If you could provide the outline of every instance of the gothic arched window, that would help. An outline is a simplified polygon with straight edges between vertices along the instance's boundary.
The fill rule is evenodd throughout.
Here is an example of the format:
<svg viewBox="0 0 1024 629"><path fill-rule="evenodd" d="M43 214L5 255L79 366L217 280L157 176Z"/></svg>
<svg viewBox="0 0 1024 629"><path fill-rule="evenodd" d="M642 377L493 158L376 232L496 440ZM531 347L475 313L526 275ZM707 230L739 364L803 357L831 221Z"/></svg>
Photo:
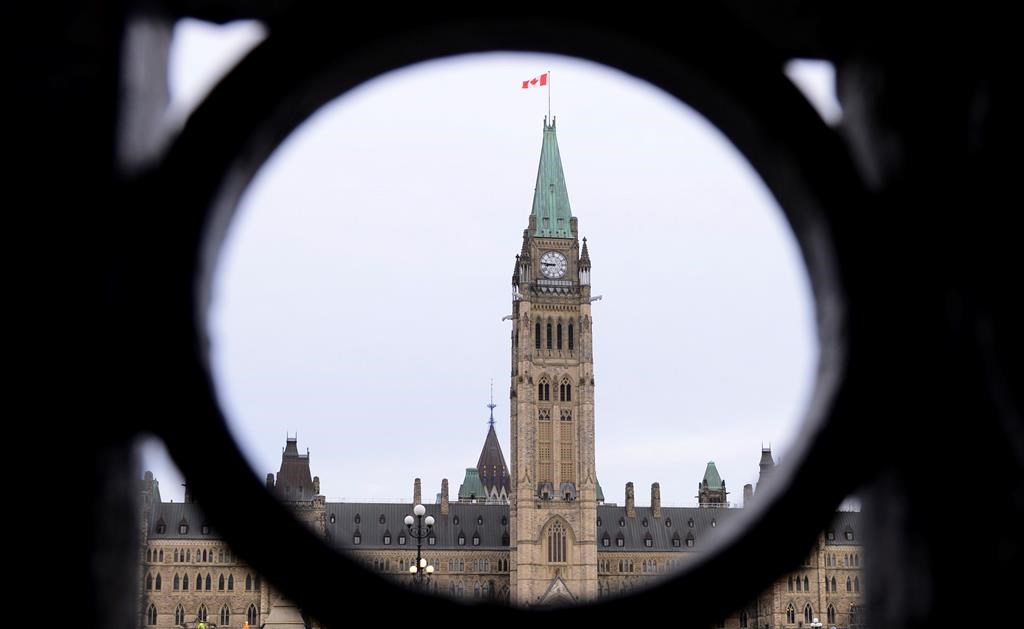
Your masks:
<svg viewBox="0 0 1024 629"><path fill-rule="evenodd" d="M225 588L225 578L223 574L222 573L219 577L218 584L218 591L223 591Z"/></svg>
<svg viewBox="0 0 1024 629"><path fill-rule="evenodd" d="M809 580L807 576L805 576L804 579L804 591L809 591Z"/></svg>
<svg viewBox="0 0 1024 629"><path fill-rule="evenodd" d="M147 611L147 625L156 625L157 621L157 611L154 604L150 604L150 605Z"/></svg>
<svg viewBox="0 0 1024 629"><path fill-rule="evenodd" d="M811 623L813 618L813 614L812 609L809 603L805 605L804 613L805 623Z"/></svg>
<svg viewBox="0 0 1024 629"><path fill-rule="evenodd" d="M787 624L795 624L795 609L792 603L790 603L787 608L786 614Z"/></svg>
<svg viewBox="0 0 1024 629"><path fill-rule="evenodd" d="M541 349L541 325L539 321L535 325L535 349Z"/></svg>
<svg viewBox="0 0 1024 629"><path fill-rule="evenodd" d="M198 611L197 618L205 623L208 619L208 610L205 604L201 604Z"/></svg>
<svg viewBox="0 0 1024 629"><path fill-rule="evenodd" d="M209 592L212 588L212 584L211 575L208 573L205 580L205 589Z"/></svg>
<svg viewBox="0 0 1024 629"><path fill-rule="evenodd" d="M833 605L829 604L827 611L827 623L831 625L836 623L836 611Z"/></svg>
<svg viewBox="0 0 1024 629"><path fill-rule="evenodd" d="M859 576L855 577L854 578L854 591L856 592L860 592L860 585Z"/></svg>
<svg viewBox="0 0 1024 629"><path fill-rule="evenodd" d="M230 609L226 603L220 610L220 625L225 626L230 624Z"/></svg>
<svg viewBox="0 0 1024 629"><path fill-rule="evenodd" d="M565 563L567 560L567 534L560 521L556 521L549 529L548 534L548 559L549 563Z"/></svg>
<svg viewBox="0 0 1024 629"><path fill-rule="evenodd" d="M247 575L246 577L245 584L245 591L251 591L252 589L252 579L251 575Z"/></svg>
<svg viewBox="0 0 1024 629"><path fill-rule="evenodd" d="M834 575L831 579L831 590L834 592L838 591L837 590L837 583L835 578Z"/></svg>
<svg viewBox="0 0 1024 629"><path fill-rule="evenodd" d="M180 603L175 610L175 625L183 625L185 617L184 609Z"/></svg>
<svg viewBox="0 0 1024 629"><path fill-rule="evenodd" d="M538 401L550 401L550 385L549 381L546 377L542 377L539 382L538 387Z"/></svg>
<svg viewBox="0 0 1024 629"><path fill-rule="evenodd" d="M552 328L552 324L549 320L546 325L546 348L550 351L553 347Z"/></svg>
<svg viewBox="0 0 1024 629"><path fill-rule="evenodd" d="M561 411L561 415L560 420L564 422L571 422L572 420L571 411L567 409Z"/></svg>
<svg viewBox="0 0 1024 629"><path fill-rule="evenodd" d="M562 322L558 322L556 329L556 348L561 351L562 348Z"/></svg>
<svg viewBox="0 0 1024 629"><path fill-rule="evenodd" d="M574 327L572 323L568 323L568 349L573 352L574 349Z"/></svg>
<svg viewBox="0 0 1024 629"><path fill-rule="evenodd" d="M788 591L792 592L793 590L794 592L794 585L792 576L789 576L788 581Z"/></svg>
<svg viewBox="0 0 1024 629"><path fill-rule="evenodd" d="M568 378L564 377L561 381L560 388L560 401L564 402L571 401L571 384Z"/></svg>
<svg viewBox="0 0 1024 629"><path fill-rule="evenodd" d="M152 591L153 587L153 578L152 574L147 574L145 582L146 584L146 590Z"/></svg>
<svg viewBox="0 0 1024 629"><path fill-rule="evenodd" d="M852 589L852 581L850 577L848 575L846 583L846 591L851 593Z"/></svg>
<svg viewBox="0 0 1024 629"><path fill-rule="evenodd" d="M159 562L163 562L164 560L164 553L162 549L161 549L158 554L158 560Z"/></svg>
<svg viewBox="0 0 1024 629"><path fill-rule="evenodd" d="M233 575L229 575L227 581L227 590L229 591L233 591L234 587L234 582Z"/></svg>
<svg viewBox="0 0 1024 629"><path fill-rule="evenodd" d="M189 587L189 579L187 574L185 574L182 578L182 590L184 591L188 591Z"/></svg>
<svg viewBox="0 0 1024 629"><path fill-rule="evenodd" d="M162 579L160 574L158 573L155 578L155 589L156 591L160 591L162 586Z"/></svg>
<svg viewBox="0 0 1024 629"><path fill-rule="evenodd" d="M247 622L252 626L257 624L258 617L257 610L254 604L250 604L247 611Z"/></svg>
<svg viewBox="0 0 1024 629"><path fill-rule="evenodd" d="M173 562L175 562L175 563L179 561L178 554L178 550L176 549L174 549L173 554Z"/></svg>

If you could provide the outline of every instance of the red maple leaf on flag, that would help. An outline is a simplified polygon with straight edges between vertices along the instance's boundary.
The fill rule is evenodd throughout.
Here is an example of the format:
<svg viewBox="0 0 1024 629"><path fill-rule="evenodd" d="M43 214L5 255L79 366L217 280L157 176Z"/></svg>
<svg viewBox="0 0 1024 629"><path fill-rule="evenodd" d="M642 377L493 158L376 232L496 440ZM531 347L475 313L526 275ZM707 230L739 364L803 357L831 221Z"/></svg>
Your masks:
<svg viewBox="0 0 1024 629"><path fill-rule="evenodd" d="M522 89L527 89L533 87L547 86L548 81L548 73L545 73L538 76L528 80L524 80L522 83Z"/></svg>

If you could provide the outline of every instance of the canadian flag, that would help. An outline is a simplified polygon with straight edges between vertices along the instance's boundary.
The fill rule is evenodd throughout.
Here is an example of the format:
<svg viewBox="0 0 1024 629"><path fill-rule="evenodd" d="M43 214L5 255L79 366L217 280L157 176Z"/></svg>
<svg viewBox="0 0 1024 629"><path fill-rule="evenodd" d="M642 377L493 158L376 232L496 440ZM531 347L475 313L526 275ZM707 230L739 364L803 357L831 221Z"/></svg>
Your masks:
<svg viewBox="0 0 1024 629"><path fill-rule="evenodd" d="M548 73L545 73L538 76L528 80L524 80L522 83L522 89L527 89L533 87L547 86L548 81Z"/></svg>

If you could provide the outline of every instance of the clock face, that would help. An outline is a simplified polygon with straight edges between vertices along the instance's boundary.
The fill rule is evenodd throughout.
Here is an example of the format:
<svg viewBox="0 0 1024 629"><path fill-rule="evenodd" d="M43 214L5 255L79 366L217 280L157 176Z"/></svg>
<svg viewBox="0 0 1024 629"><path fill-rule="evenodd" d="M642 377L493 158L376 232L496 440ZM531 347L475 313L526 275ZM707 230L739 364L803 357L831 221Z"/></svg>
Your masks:
<svg viewBox="0 0 1024 629"><path fill-rule="evenodd" d="M543 275L548 278L561 278L565 273L567 266L566 258L560 253L554 251L550 251L543 254L540 260L541 264L540 270Z"/></svg>

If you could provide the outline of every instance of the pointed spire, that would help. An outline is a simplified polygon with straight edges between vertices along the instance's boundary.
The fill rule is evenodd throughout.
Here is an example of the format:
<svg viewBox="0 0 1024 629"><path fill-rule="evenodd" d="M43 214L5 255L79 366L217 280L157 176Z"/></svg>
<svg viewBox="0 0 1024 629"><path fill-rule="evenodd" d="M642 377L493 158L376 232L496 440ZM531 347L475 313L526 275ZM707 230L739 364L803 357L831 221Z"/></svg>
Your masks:
<svg viewBox="0 0 1024 629"><path fill-rule="evenodd" d="M722 487L723 483L714 461L709 461L707 465L703 480L705 486L710 489L718 489Z"/></svg>
<svg viewBox="0 0 1024 629"><path fill-rule="evenodd" d="M535 225L533 236L560 238L575 238L572 228L570 205L553 121L549 127L545 118L542 147L532 209L532 215Z"/></svg>
<svg viewBox="0 0 1024 629"><path fill-rule="evenodd" d="M581 270L584 269L590 270L591 264L587 243L587 239L584 237L582 240L583 244L581 253L579 261L579 266Z"/></svg>
<svg viewBox="0 0 1024 629"><path fill-rule="evenodd" d="M478 460L476 468L479 478L487 496L507 496L511 493L510 474L494 427L495 423L492 410L496 407L493 400L493 381L491 402L487 405L491 412L488 430L483 447Z"/></svg>

